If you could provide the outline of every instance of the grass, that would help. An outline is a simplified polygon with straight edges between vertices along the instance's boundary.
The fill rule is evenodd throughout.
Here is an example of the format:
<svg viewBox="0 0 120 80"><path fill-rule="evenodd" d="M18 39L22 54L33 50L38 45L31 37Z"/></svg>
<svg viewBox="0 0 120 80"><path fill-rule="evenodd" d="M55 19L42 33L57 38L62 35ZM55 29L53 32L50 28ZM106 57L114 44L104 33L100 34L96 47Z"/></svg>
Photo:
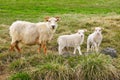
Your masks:
<svg viewBox="0 0 120 80"><path fill-rule="evenodd" d="M85 40L82 46L81 45L82 51L82 52L86 52L86 40L88 35L92 32L92 28L96 26L101 26L104 28L103 33L103 40L99 50L101 50L107 47L112 47L116 49L118 54L120 54L119 37L120 30L119 27L120 20L119 19L120 16L117 14L102 14L98 16L97 14L88 15L78 14L73 15L71 14L62 14L61 16L60 14L61 20L58 24L59 24L59 26L53 39L48 45L48 56L45 56L43 53L39 54L35 54L37 53L36 51L38 46L26 46L24 45L22 49L23 49L21 56L20 54L16 52L11 52L10 54L8 50L9 48L10 42L11 40L9 36L8 31L9 26L7 25L1 25L0 36L1 41L0 50L0 59L5 66L5 69L1 70L4 72L14 72L12 73L8 73L11 74L26 71L24 72L28 72L25 70L31 71L27 73L32 73L31 72L32 70L36 70L37 69L39 76L36 78L40 78L41 76L46 74L41 72L37 66L41 66L45 67L45 65L48 65L52 67L53 69L53 66L48 64L53 62L53 64L65 65L66 64L70 66L73 70L72 77L73 75L72 79L74 79L74 77L79 78L81 76L82 76L83 80L85 80L89 78L92 80L98 79L98 77L97 75L94 79L90 77L89 75L89 74L92 73L91 76L95 76L92 74L104 74L108 76L111 76L113 74L112 76L116 75L118 75L118 73L116 71L119 71L119 64L117 63L114 64L114 66L109 63L110 67L102 66L103 70L105 69L107 73L102 73L102 72L97 73L90 71L91 69L94 65L95 64L98 69L95 68L96 71L99 71L99 67L100 65L96 63L99 63L99 58L98 61L96 58L90 62L90 68L88 69L85 67L87 66L81 66L81 61L82 60L84 60L85 56L84 58L77 56L79 57L70 57L72 56L66 57L59 56L57 55L58 53L57 48L58 46L56 41L57 41L58 36L65 34L69 34L77 32L75 31L82 28L87 30L89 31L85 33ZM76 72L77 74L74 73L74 70L75 72L77 68L84 71L81 72ZM88 62L89 61L84 61L82 64L88 64L84 62ZM37 75L37 72L34 77L30 76L34 79ZM72 53L73 51L73 49L72 49L68 52ZM58 74L53 72L49 72L53 74ZM69 77L64 75L65 79ZM115 61L119 63L119 59ZM57 76L55 77L60 77L60 80L62 76ZM57 78L51 77L51 79L55 79ZM119 77L114 76L113 78L117 78ZM67 75L71 75L72 74L68 74L64 73ZM46 78L46 76L45 76L41 78ZM51 75L47 74L46 75L50 76ZM85 72L84 69L87 69ZM88 70L90 72L90 73L87 72ZM105 76L103 77L109 79L106 77ZM108 74L108 71L109 72L111 73ZM98 76L102 76L104 75L100 75ZM113 70L116 70L114 71L116 72L112 71ZM110 77L108 78L110 79L110 78L113 79ZM110 59L108 58L107 58L108 60ZM55 55L50 55L53 54ZM92 59L91 57L90 60ZM96 62L93 61L95 61L96 59ZM103 65L105 64L100 64ZM102 58L101 56L100 58ZM103 61L102 63L104 63ZM78 66L78 68L75 67L77 67ZM110 69L112 68L112 70ZM30 75L32 74L28 74ZM107 70L108 69L110 70ZM77 70L78 71L80 70Z"/></svg>
<svg viewBox="0 0 120 80"><path fill-rule="evenodd" d="M120 60L114 59L113 59L109 56L107 56L103 54L95 53L96 54L92 54L84 56L66 56L66 57L53 54L45 56L44 55L40 55L37 57L44 57L41 59L39 59L39 61L37 65L33 65L33 64L38 58L34 57L39 54L33 54L33 56L28 56L26 59L25 57L23 62L23 58L18 59L20 60L14 61L8 66L13 67L8 70L13 73L13 70L15 74L14 74L10 77L7 79L13 80L15 80L10 78L17 78L14 76L18 76L16 77L23 79L25 78L22 76L18 74L22 72L23 73L27 73L28 77L29 78L33 80L52 80L57 80L55 79L62 80L75 80L73 79L80 80L109 80L120 79L119 69L119 65L118 64L116 64L120 62ZM26 60L29 60L30 58L30 57L34 58L35 59L30 62ZM26 64L30 66L28 66L26 68ZM53 59L55 56L55 60ZM25 67L20 67L23 66ZM17 62L17 66L16 64ZM39 63L40 62L42 63Z"/></svg>
<svg viewBox="0 0 120 80"><path fill-rule="evenodd" d="M112 63L112 59L111 61L110 57L102 55L96 54L95 55L91 55L87 57L84 57L82 61L81 60L81 64L76 67L76 71L77 77L75 77L81 80L98 80L96 79L105 80L110 80L119 79L119 75L115 67L116 66L114 66L110 63Z"/></svg>
<svg viewBox="0 0 120 80"><path fill-rule="evenodd" d="M73 0L75 1L67 0L34 0L0 0L0 80L5 80L2 78L4 75L7 80L37 80L41 79L46 80L76 80L109 80L113 80L120 79L120 55L119 57L120 51L120 40L119 42L120 36L120 8L119 10L120 4L119 6L120 2L119 0L90 0L92 1L84 0ZM22 50L22 55L17 52L9 52L8 50L10 45L11 39L9 35L9 27L12 23L13 22L17 20L22 20L34 22L44 21L44 17L46 17L47 16L58 16L61 18L57 25L59 25L57 30L52 41L47 45L48 49L48 55L44 55L43 53L37 54L37 50L38 46L27 46L23 45ZM111 47L116 49L117 50L118 58L114 59L108 56L101 54L95 54L95 53L88 55L84 55L80 56L76 55L66 55L60 56L58 54L57 47L58 49L57 40L58 36L66 34L70 34L74 33L79 29L86 29L89 31L85 33L85 39L83 44L81 47L83 54L86 52L86 44L87 36L94 31L91 29L97 26L100 26L104 28L103 33L102 31L103 36L103 40L99 50L101 50L107 47ZM68 51L72 54L73 50L73 48L72 48Z"/></svg>
<svg viewBox="0 0 120 80"><path fill-rule="evenodd" d="M26 73L20 72L21 73L17 73L13 75L8 79L10 80L31 80L30 76Z"/></svg>
<svg viewBox="0 0 120 80"><path fill-rule="evenodd" d="M60 80L70 80L70 77L74 76L72 74L72 69L67 66L68 65L64 65L57 63L55 63L51 62L53 63L48 63L41 65L38 66L38 69L32 72L32 78L35 80L37 80L42 79L40 80L44 79L42 80L49 80L47 79L52 80L57 80L55 79Z"/></svg>
<svg viewBox="0 0 120 80"><path fill-rule="evenodd" d="M0 24L11 24L13 21L18 20L26 20L34 22L42 21L40 20L43 19L44 16L49 15L54 16L52 15L69 14L74 14L78 13L87 14L104 14L114 12L118 14L120 13L120 8L119 10L120 5L118 4L120 4L119 0L95 0L97 1L93 0L90 1L86 0L76 0L72 1L68 0L64 1L65 0L55 0L57 1L49 0L44 0L46 1L42 0L43 1L39 0L40 1L36 0L9 0L11 1L7 0L0 0L1 5L0 6Z"/></svg>

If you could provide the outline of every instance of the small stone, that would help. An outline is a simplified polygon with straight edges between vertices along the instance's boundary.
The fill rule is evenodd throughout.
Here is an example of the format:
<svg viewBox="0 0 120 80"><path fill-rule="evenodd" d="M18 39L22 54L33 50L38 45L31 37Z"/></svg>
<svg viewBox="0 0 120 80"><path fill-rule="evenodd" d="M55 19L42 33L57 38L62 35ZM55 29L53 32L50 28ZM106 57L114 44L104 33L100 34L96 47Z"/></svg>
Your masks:
<svg viewBox="0 0 120 80"><path fill-rule="evenodd" d="M101 53L108 55L109 55L114 58L117 57L117 52L114 48L108 47L106 48L102 50L101 49Z"/></svg>

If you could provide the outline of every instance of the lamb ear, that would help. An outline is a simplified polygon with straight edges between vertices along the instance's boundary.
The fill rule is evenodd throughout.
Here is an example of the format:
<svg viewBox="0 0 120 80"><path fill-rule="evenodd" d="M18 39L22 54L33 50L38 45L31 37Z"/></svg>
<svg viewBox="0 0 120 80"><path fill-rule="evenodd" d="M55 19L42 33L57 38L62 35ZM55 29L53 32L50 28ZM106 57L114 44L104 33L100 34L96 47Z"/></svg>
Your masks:
<svg viewBox="0 0 120 80"><path fill-rule="evenodd" d="M104 28L100 26L98 27L102 29L100 30L104 30Z"/></svg>
<svg viewBox="0 0 120 80"><path fill-rule="evenodd" d="M106 29L102 27L101 29L103 30Z"/></svg>
<svg viewBox="0 0 120 80"><path fill-rule="evenodd" d="M84 32L87 32L87 29L84 29Z"/></svg>
<svg viewBox="0 0 120 80"><path fill-rule="evenodd" d="M47 20L51 17L45 17L45 21L49 21Z"/></svg>
<svg viewBox="0 0 120 80"><path fill-rule="evenodd" d="M95 30L94 26L93 28L92 26L91 30Z"/></svg>
<svg viewBox="0 0 120 80"><path fill-rule="evenodd" d="M76 30L77 34L80 30Z"/></svg>
<svg viewBox="0 0 120 80"><path fill-rule="evenodd" d="M55 17L57 20L58 22L60 19L60 17Z"/></svg>

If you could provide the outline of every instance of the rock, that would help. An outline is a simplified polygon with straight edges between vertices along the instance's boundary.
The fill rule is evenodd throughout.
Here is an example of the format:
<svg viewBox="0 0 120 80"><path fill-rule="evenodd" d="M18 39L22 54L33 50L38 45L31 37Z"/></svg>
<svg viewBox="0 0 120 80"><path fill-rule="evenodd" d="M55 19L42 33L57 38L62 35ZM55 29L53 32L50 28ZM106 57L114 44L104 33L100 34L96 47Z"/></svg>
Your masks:
<svg viewBox="0 0 120 80"><path fill-rule="evenodd" d="M116 58L117 56L117 52L114 48L108 47L106 48L102 50L101 49L101 53L108 55L109 55L113 58Z"/></svg>

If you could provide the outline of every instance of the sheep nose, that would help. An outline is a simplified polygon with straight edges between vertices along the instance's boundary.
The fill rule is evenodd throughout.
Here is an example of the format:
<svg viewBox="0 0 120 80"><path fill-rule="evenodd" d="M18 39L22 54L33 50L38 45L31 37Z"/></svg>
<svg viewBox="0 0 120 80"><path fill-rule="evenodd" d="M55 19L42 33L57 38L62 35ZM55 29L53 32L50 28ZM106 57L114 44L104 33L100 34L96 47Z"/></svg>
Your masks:
<svg viewBox="0 0 120 80"><path fill-rule="evenodd" d="M56 28L55 27L55 25L52 25L52 29Z"/></svg>
<svg viewBox="0 0 120 80"><path fill-rule="evenodd" d="M98 36L100 33L97 33Z"/></svg>
<svg viewBox="0 0 120 80"><path fill-rule="evenodd" d="M80 36L83 37L83 35Z"/></svg>

